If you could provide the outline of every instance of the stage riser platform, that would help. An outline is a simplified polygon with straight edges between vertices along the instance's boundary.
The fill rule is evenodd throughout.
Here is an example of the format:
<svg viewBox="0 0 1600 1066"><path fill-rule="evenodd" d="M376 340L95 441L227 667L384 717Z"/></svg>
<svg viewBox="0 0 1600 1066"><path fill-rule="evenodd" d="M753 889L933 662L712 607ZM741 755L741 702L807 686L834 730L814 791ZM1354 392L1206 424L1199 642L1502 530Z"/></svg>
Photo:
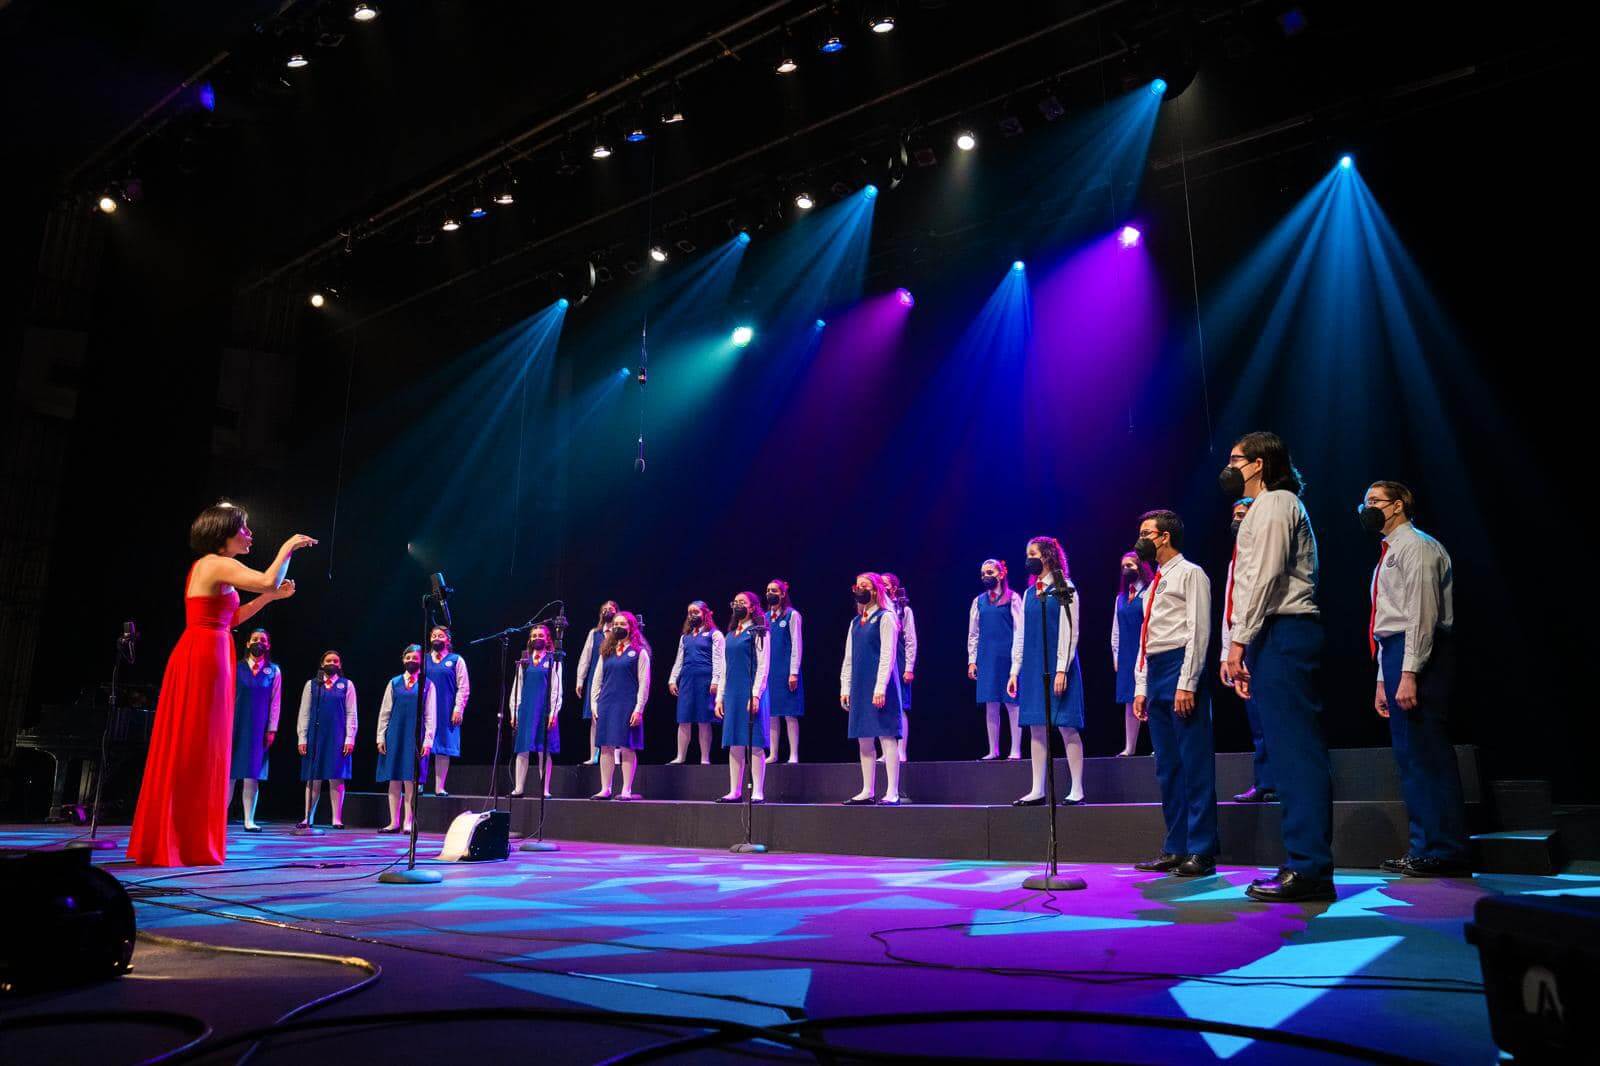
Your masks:
<svg viewBox="0 0 1600 1066"><path fill-rule="evenodd" d="M1026 759L1014 762L906 762L903 790L919 803L1003 805L1028 792L1031 769ZM852 763L777 763L767 766L766 797L780 803L831 803L854 795L860 788L860 766ZM1400 800L1402 795L1392 750L1386 748L1338 749L1331 751L1335 801ZM1152 756L1087 759L1084 773L1086 794L1097 803L1159 803L1160 797ZM653 800L711 800L729 790L726 763L709 765L640 765L634 790ZM1252 756L1248 753L1223 753L1216 756L1218 796L1225 799L1248 789L1252 782ZM555 766L552 775L552 794L564 798L587 798L599 789L598 766ZM489 767L479 765L452 766L448 783L451 792L480 796L488 794ZM1462 745L1456 749L1467 802L1478 802L1481 797L1475 747ZM1057 789L1064 794L1070 781L1064 759L1056 759ZM528 793L536 792L536 768L530 765ZM509 790L509 772L502 770L500 793ZM880 791L884 774L878 773Z"/></svg>
<svg viewBox="0 0 1600 1066"><path fill-rule="evenodd" d="M1043 808L917 805L896 808L769 803L754 809L754 839L776 850L841 854L960 859L1033 860L1043 857L1048 816ZM553 799L547 805L545 834L549 839L696 848L725 847L744 839L743 806L708 802L651 800L631 802ZM1062 861L1129 862L1159 853L1164 833L1160 807L1153 804L1097 804L1057 810ZM1340 866L1371 867L1406 850L1407 820L1400 801L1341 801L1334 804L1334 855ZM1276 866L1283 861L1277 805L1219 804L1219 825L1223 846L1219 860L1228 864ZM483 798L453 795L444 799L423 798L420 828L442 833L458 813L483 809ZM381 825L387 819L387 800L381 795L365 793L346 797L346 825L368 827ZM537 800L511 800L513 834L518 837L533 833L538 817ZM1468 815L1479 820L1475 804Z"/></svg>

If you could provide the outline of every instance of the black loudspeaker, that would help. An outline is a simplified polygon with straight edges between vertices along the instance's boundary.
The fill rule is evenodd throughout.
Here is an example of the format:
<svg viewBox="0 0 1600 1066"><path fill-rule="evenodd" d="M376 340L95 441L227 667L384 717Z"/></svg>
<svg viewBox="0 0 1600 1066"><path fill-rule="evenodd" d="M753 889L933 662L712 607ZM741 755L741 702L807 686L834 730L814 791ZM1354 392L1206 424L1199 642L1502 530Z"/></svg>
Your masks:
<svg viewBox="0 0 1600 1066"><path fill-rule="evenodd" d="M127 972L134 948L136 927L134 908L125 889L113 876L91 864L88 850L33 851L0 849L0 993L22 993L105 980Z"/></svg>
<svg viewBox="0 0 1600 1066"><path fill-rule="evenodd" d="M497 809L483 812L468 812L457 816L449 828L439 857L440 861L455 861L474 862L506 860L509 856L510 812Z"/></svg>
<svg viewBox="0 0 1600 1066"><path fill-rule="evenodd" d="M1477 900L1473 921L1465 926L1465 939L1479 949L1493 1036L1500 1049L1520 1062L1572 1062L1588 1060L1600 1035L1600 900L1574 896L1541 897L1490 895Z"/></svg>

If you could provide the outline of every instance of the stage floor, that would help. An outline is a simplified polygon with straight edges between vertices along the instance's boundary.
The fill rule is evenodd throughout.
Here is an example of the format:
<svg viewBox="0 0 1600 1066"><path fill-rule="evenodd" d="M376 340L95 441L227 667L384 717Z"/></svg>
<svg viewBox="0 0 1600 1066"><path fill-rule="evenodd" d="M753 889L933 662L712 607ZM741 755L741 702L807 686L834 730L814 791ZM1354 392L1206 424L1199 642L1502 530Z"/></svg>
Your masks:
<svg viewBox="0 0 1600 1066"><path fill-rule="evenodd" d="M1340 872L1338 903L1298 906L1254 904L1241 894L1255 868L1224 867L1215 877L1189 881L1135 872L1124 864L1070 864L1089 889L1050 896L1020 889L1029 866L1011 863L797 854L742 856L716 851L568 843L552 854L515 853L507 863L440 865L442 885L382 885L376 875L405 854L403 840L352 830L306 840L276 828L250 835L232 827L226 868L155 871L127 866L115 850L98 856L135 894L141 930L210 944L359 956L383 966L377 983L310 1016L317 1018L464 1008L537 1008L710 1018L755 1025L893 1012L1092 1011L1245 1025L1334 1040L1426 1062L1494 1061L1476 953L1461 936L1475 900L1485 893L1600 894L1600 864L1580 864L1557 878L1483 875L1470 880L1413 881L1364 870ZM10 1004L0 1019L36 1012L146 1008L199 1014L224 1035L271 1022L297 1004L354 983L363 973L322 963L187 951L140 942L134 973L114 983ZM1231 1035L1104 1024L1012 1021L949 1021L815 1033L834 1043L911 1054L1119 1061L1341 1061L1339 1057ZM643 1028L572 1017L516 1022L490 1016L480 1020L327 1030L275 1039L256 1061L458 1062L473 1054L532 1054L540 1062L593 1062L695 1033L660 1022ZM10 1061L134 1062L182 1040L149 1026L106 1024L9 1034ZM49 847L74 835L60 827L0 826L0 847ZM693 1060L803 1056L763 1042L737 1051L693 1050ZM436 855L440 838L428 835L418 854Z"/></svg>

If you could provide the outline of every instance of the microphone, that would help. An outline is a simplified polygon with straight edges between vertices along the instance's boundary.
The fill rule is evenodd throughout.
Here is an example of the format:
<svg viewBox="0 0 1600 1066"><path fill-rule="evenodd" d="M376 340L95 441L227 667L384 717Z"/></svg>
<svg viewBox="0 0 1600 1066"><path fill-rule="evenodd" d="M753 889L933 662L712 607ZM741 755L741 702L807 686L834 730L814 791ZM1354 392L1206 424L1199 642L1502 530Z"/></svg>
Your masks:
<svg viewBox="0 0 1600 1066"><path fill-rule="evenodd" d="M442 572L435 572L430 577L430 596L438 607L445 626L453 626L448 598L455 591L447 583Z"/></svg>
<svg viewBox="0 0 1600 1066"><path fill-rule="evenodd" d="M122 632L118 642L118 651L123 662L130 665L135 662L136 646L139 636L136 620L129 619L123 623Z"/></svg>

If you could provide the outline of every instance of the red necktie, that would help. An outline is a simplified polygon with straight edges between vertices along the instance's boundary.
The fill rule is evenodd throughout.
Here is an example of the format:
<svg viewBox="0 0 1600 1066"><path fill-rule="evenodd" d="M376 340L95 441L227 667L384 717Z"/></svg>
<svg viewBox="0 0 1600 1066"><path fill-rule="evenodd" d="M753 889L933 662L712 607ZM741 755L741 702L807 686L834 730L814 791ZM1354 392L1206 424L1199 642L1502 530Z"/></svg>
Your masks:
<svg viewBox="0 0 1600 1066"><path fill-rule="evenodd" d="M1158 569L1152 582L1148 589L1149 597L1147 601L1141 630L1138 668L1142 670L1145 666L1148 631L1153 610L1153 605L1157 589L1163 573Z"/></svg>
<svg viewBox="0 0 1600 1066"><path fill-rule="evenodd" d="M1238 551L1237 541L1234 546L1229 569L1229 579L1226 594L1225 617L1230 630L1234 624L1233 614L1234 598L1234 584Z"/></svg>
<svg viewBox="0 0 1600 1066"><path fill-rule="evenodd" d="M1371 610L1369 618L1369 649L1373 659L1377 658L1378 649L1375 634L1375 626L1378 597L1378 583L1385 556L1389 546L1386 539L1381 545L1380 556L1374 571L1371 590Z"/></svg>

